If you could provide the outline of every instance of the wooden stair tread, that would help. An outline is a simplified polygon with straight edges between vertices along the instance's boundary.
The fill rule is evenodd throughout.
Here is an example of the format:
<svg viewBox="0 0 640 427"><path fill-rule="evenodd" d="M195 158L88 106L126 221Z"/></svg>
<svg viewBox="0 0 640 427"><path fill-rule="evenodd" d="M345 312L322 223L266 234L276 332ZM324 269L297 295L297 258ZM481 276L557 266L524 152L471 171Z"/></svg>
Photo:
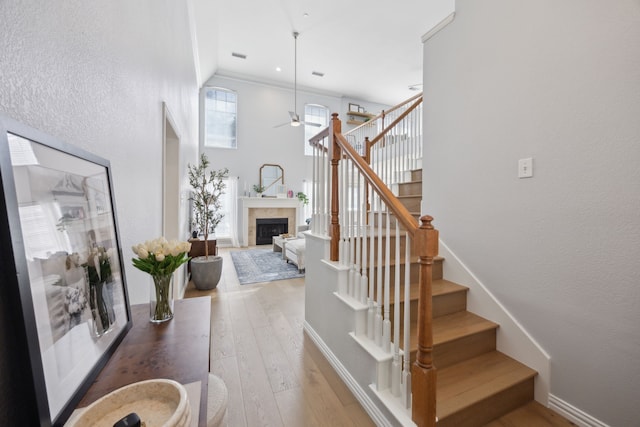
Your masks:
<svg viewBox="0 0 640 427"><path fill-rule="evenodd" d="M455 340L461 337L484 331L493 329L497 329L499 325L472 313L467 311L464 311L443 316L433 319L433 341L435 345Z"/></svg>
<svg viewBox="0 0 640 427"><path fill-rule="evenodd" d="M536 371L495 350L476 357L437 371L437 415L440 420L454 413L508 389L510 387L532 378L537 375Z"/></svg>
<svg viewBox="0 0 640 427"><path fill-rule="evenodd" d="M459 292L463 291L465 292L469 290L469 288L447 280L445 279L432 279L432 295L437 296Z"/></svg>
<svg viewBox="0 0 640 427"><path fill-rule="evenodd" d="M453 282L443 279L436 279L432 281L432 296L434 297L460 292L464 292L468 291L468 287L463 286ZM411 283L410 290L410 300L419 300L419 288L418 284ZM390 304L394 304L395 300L394 286L392 284L390 291ZM400 301L404 301L404 283L402 283L400 287Z"/></svg>
<svg viewBox="0 0 640 427"><path fill-rule="evenodd" d="M520 407L497 419L488 423L483 427L537 427L541 426L548 427L568 427L576 425L559 414L544 406L538 402L534 401Z"/></svg>
<svg viewBox="0 0 640 427"><path fill-rule="evenodd" d="M439 317L433 319L433 345L435 346L456 340L473 334L498 328L499 325L495 323L467 311L459 312ZM411 327L410 347L412 352L417 351L417 328Z"/></svg>

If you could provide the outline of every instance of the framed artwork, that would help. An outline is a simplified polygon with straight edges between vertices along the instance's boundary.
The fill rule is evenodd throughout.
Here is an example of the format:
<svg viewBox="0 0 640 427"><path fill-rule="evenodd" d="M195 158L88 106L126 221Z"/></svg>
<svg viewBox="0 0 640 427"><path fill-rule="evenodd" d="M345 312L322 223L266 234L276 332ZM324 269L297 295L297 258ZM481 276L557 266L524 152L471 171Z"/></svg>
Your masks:
<svg viewBox="0 0 640 427"><path fill-rule="evenodd" d="M349 106L349 112L359 112L360 105L353 103L349 103L348 108Z"/></svg>
<svg viewBox="0 0 640 427"><path fill-rule="evenodd" d="M31 374L27 397L37 409L40 425L62 426L132 325L121 249L118 231L110 165L107 161L0 115L0 173L4 206L0 210L1 257L5 261L0 268L13 305L17 306L14 324L25 337L24 343L17 343L14 351L28 363Z"/></svg>

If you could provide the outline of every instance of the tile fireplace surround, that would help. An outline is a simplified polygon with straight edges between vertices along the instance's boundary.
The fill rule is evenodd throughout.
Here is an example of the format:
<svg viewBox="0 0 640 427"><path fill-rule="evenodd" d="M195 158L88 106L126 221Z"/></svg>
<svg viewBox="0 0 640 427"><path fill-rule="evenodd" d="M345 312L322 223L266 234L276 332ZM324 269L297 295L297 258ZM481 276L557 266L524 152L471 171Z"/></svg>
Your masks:
<svg viewBox="0 0 640 427"><path fill-rule="evenodd" d="M240 245L244 247L255 245L256 239L256 218L287 218L289 233L295 234L300 211L301 203L297 198L272 198L242 197L240 200L240 207L242 218L242 222L240 226L242 227L242 238Z"/></svg>

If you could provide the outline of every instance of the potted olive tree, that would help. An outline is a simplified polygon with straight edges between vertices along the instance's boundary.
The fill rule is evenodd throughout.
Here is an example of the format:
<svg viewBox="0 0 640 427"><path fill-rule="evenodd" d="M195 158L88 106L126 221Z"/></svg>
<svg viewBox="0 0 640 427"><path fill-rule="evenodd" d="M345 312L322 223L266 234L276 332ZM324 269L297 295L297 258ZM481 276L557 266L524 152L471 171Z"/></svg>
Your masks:
<svg viewBox="0 0 640 427"><path fill-rule="evenodd" d="M189 182L193 190L191 198L194 210L194 221L203 235L205 252L204 256L196 257L191 260L191 277L197 289L203 290L214 289L220 280L222 268L222 257L215 255L209 255L208 241L210 233L214 233L216 227L224 216L220 211L221 205L221 197L224 193L225 185L224 181L228 176L228 168L206 171L210 163L207 156L203 153L197 166L189 164L188 169Z"/></svg>

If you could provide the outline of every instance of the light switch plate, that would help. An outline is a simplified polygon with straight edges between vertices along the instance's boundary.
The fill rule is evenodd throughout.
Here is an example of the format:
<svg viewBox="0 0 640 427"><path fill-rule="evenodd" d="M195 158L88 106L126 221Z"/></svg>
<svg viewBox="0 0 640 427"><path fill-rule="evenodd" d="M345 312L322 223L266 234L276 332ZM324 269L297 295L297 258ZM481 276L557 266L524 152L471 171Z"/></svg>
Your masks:
<svg viewBox="0 0 640 427"><path fill-rule="evenodd" d="M521 178L529 178L533 177L533 159L531 158L525 158L523 159L519 159L518 164L518 177Z"/></svg>

